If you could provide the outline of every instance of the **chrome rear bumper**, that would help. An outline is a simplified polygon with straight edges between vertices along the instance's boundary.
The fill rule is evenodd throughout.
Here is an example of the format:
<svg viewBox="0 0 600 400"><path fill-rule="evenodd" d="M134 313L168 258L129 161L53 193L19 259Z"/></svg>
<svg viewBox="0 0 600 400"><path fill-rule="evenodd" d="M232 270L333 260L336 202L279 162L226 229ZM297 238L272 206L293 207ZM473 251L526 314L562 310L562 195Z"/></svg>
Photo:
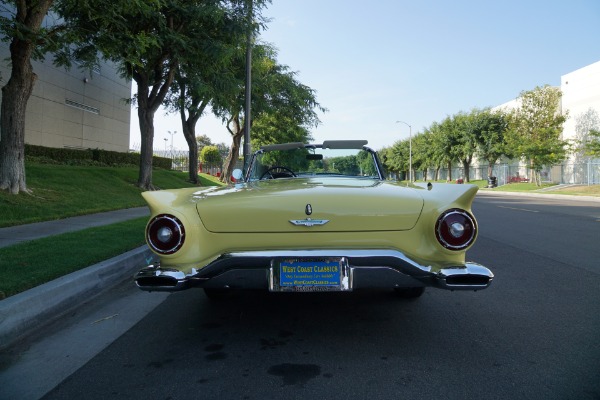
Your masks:
<svg viewBox="0 0 600 400"><path fill-rule="evenodd" d="M287 258L343 257L347 259L350 269L350 289L363 288L390 288L432 286L450 290L483 290L491 284L494 274L487 268L474 262L445 268L433 273L431 267L418 264L399 251L389 250L310 250L308 251L261 251L232 253L223 255L200 270L187 275L179 270L152 265L142 269L133 278L139 288L146 291L178 291L194 287L217 288L269 288L269 276L272 265L278 260Z"/></svg>

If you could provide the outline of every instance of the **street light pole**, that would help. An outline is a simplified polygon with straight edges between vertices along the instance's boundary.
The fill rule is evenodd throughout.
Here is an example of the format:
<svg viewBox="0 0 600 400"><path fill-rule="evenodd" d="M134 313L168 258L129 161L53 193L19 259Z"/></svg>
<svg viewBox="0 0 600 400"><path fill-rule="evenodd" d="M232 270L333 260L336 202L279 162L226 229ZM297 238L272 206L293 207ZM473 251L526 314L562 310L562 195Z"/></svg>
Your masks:
<svg viewBox="0 0 600 400"><path fill-rule="evenodd" d="M413 179L412 174L412 126L409 124L403 121L396 121L396 123L402 123L408 126L409 128L409 182L412 184Z"/></svg>
<svg viewBox="0 0 600 400"><path fill-rule="evenodd" d="M164 138L165 144L165 157L167 153L167 143L168 139L166 138Z"/></svg>
<svg viewBox="0 0 600 400"><path fill-rule="evenodd" d="M169 131L168 132L171 136L171 152L173 152L173 139L174 135L178 132L176 131L172 131L174 132Z"/></svg>

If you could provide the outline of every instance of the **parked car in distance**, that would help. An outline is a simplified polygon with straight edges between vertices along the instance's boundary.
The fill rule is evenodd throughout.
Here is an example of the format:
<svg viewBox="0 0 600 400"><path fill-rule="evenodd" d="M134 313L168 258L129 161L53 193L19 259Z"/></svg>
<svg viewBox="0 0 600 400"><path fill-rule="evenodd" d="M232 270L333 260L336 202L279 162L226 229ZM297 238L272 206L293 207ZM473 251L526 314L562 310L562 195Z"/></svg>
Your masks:
<svg viewBox="0 0 600 400"><path fill-rule="evenodd" d="M146 242L161 261L140 270L135 277L136 286L145 291L176 291L194 287L203 288L209 297L218 297L233 289L261 289L277 292L351 291L363 288L393 289L400 297L419 297L426 287L453 290L482 290L490 285L494 276L489 269L477 263L465 261L466 252L476 240L478 227L470 208L478 188L468 184L405 184L385 179L383 168L375 151L367 147L367 140L325 141L321 144L288 143L264 146L254 154L244 175L238 170L236 184L224 187L192 188L148 192L142 193L152 212L146 231Z"/></svg>

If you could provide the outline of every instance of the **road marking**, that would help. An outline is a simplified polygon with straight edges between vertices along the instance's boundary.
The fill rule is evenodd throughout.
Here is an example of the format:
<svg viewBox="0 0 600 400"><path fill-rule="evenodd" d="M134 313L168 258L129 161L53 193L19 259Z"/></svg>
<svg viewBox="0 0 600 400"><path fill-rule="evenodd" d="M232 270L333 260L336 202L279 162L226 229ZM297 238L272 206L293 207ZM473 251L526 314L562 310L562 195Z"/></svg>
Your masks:
<svg viewBox="0 0 600 400"><path fill-rule="evenodd" d="M496 207L502 208L514 210L523 211L528 212L537 213L540 211L534 210L525 209L521 208L517 208L504 206L498 206Z"/></svg>

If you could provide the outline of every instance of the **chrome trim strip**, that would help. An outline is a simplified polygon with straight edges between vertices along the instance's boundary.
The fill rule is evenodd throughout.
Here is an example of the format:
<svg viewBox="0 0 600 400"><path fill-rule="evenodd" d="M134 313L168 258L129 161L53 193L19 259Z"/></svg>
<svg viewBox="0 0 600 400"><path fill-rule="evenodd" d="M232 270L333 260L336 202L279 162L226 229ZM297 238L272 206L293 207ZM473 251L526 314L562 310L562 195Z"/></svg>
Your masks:
<svg viewBox="0 0 600 400"><path fill-rule="evenodd" d="M203 268L188 275L173 268L163 268L158 265L151 265L139 271L134 278L137 285L140 289L148 291L178 291L193 287L209 287L229 285L243 287L261 287L268 288L269 276L273 259L281 258L343 257L348 260L350 281L349 291L354 287L381 287L434 286L449 290L481 290L489 287L494 277L493 273L487 268L479 264L468 262L463 265L451 266L442 269L438 272L432 272L431 266L420 265L399 251L391 250L353 250L340 249L336 250L303 250L253 251L224 254ZM234 284L228 281L227 276L236 278Z"/></svg>
<svg viewBox="0 0 600 400"><path fill-rule="evenodd" d="M306 218L308 219L300 220L289 220L289 222L296 226L304 226L309 227L316 226L320 226L324 225L330 221L328 220L320 219L316 219L314 220L310 218Z"/></svg>

